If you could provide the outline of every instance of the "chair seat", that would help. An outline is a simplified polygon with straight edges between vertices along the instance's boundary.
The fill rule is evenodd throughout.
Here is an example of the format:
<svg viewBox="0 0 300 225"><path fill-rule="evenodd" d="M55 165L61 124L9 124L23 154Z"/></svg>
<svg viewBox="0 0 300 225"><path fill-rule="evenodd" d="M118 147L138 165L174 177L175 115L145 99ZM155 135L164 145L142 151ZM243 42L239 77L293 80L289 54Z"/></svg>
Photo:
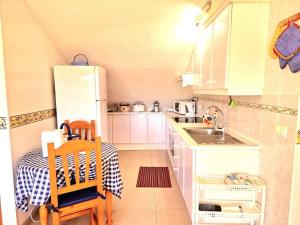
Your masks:
<svg viewBox="0 0 300 225"><path fill-rule="evenodd" d="M76 191L69 193L63 194L58 196L58 208L61 208L69 206L83 202L94 199L98 197L98 193L96 187L92 187L88 188Z"/></svg>

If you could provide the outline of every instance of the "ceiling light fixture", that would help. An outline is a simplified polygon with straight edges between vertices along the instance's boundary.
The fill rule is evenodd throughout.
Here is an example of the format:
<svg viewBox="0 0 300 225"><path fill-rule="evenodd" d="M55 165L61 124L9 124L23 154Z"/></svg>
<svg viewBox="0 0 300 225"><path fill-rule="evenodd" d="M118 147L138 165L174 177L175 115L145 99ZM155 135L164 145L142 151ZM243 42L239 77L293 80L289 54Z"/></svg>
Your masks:
<svg viewBox="0 0 300 225"><path fill-rule="evenodd" d="M198 26L201 22L203 15L203 13L208 13L211 8L212 4L212 0L207 0L203 6L201 7L201 11L198 16L197 16L195 20L196 22L196 26Z"/></svg>
<svg viewBox="0 0 300 225"><path fill-rule="evenodd" d="M202 11L206 13L209 11L212 5L212 0L210 0L206 1L206 2L202 7Z"/></svg>

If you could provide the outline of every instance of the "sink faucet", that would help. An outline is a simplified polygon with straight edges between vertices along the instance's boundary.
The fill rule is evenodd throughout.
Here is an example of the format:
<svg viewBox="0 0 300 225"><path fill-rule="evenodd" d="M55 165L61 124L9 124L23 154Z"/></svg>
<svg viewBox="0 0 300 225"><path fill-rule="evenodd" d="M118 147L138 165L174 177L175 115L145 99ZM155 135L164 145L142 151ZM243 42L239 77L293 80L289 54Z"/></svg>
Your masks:
<svg viewBox="0 0 300 225"><path fill-rule="evenodd" d="M210 116L212 119L214 123L214 128L217 130L222 130L224 134L225 130L225 125L224 114L221 109L216 106L212 105L208 107L207 107L206 111L206 115ZM214 113L213 115L209 114L211 109L215 110L212 112ZM221 119L222 123L220 126L220 116L222 117Z"/></svg>

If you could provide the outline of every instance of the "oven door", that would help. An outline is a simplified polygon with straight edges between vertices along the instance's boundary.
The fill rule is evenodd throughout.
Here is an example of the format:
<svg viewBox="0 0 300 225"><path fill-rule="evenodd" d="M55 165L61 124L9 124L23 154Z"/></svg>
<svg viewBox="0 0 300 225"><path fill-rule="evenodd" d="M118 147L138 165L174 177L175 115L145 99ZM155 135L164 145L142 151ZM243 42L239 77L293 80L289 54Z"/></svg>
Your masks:
<svg viewBox="0 0 300 225"><path fill-rule="evenodd" d="M178 143L179 141L179 137L177 133L175 132L173 127L169 127L169 145L168 152L170 161L176 177L178 176L178 167L179 151L179 147Z"/></svg>

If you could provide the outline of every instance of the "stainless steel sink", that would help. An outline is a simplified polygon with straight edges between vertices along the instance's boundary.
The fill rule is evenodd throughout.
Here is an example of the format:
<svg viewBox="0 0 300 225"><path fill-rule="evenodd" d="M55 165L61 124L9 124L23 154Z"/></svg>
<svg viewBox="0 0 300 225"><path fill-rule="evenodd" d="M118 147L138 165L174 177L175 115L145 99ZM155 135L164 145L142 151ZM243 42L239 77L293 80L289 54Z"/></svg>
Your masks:
<svg viewBox="0 0 300 225"><path fill-rule="evenodd" d="M233 137L225 133L224 135L222 130L216 130L213 128L184 128L184 129L194 140L197 144L244 144L244 143Z"/></svg>

